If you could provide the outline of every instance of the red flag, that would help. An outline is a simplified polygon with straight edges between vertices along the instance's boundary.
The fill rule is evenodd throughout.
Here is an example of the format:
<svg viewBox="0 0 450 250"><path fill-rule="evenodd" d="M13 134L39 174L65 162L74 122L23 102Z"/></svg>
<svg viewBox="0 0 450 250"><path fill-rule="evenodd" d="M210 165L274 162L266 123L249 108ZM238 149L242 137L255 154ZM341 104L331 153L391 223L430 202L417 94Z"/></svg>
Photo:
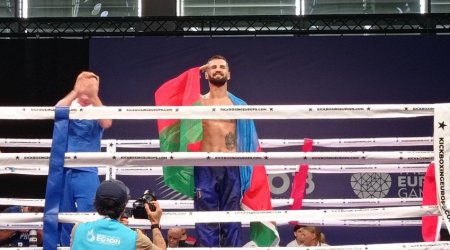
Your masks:
<svg viewBox="0 0 450 250"><path fill-rule="evenodd" d="M295 174L292 186L291 195L292 200L293 198L293 204L289 207L292 209L301 209L304 196L305 192L306 182L308 174L308 164L301 164L298 172ZM313 147L313 140L311 139L305 138L303 143L302 150L304 152L308 152L312 151Z"/></svg>
<svg viewBox="0 0 450 250"><path fill-rule="evenodd" d="M422 205L437 205L437 194L436 187L435 170L435 166L433 162L431 162L428 167L425 176L423 186L423 198ZM437 236L439 231L440 223L439 224L440 217L435 215L426 215L422 217L422 236L424 241L434 241L438 240Z"/></svg>
<svg viewBox="0 0 450 250"><path fill-rule="evenodd" d="M292 186L291 195L292 200L293 198L293 204L289 207L292 209L301 209L304 196L305 192L306 181L308 174L308 164L301 164L300 167L299 171L295 174Z"/></svg>

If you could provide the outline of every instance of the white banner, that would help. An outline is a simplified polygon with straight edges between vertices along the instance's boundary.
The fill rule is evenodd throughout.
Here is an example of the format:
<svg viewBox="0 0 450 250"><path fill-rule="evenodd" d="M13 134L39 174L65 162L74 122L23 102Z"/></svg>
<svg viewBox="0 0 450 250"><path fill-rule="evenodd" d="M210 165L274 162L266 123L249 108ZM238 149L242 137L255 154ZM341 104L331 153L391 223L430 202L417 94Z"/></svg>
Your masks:
<svg viewBox="0 0 450 250"><path fill-rule="evenodd" d="M450 226L450 103L448 104L442 104L436 105L434 119L434 154L435 172L437 189L439 209L448 229Z"/></svg>

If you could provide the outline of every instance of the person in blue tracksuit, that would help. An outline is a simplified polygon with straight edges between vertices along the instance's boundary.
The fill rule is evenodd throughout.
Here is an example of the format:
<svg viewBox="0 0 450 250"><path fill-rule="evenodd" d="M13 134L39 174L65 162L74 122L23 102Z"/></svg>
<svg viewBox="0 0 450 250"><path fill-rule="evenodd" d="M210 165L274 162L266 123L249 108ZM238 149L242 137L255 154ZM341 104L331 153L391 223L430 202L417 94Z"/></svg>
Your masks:
<svg viewBox="0 0 450 250"><path fill-rule="evenodd" d="M77 168L64 168L64 186L63 195L60 206L60 212L88 212L95 211L93 203L95 191L100 183L98 176L98 172L97 167L81 167ZM109 128L112 124L112 120L107 119L97 120L82 120L70 119L69 124L67 152L99 152L101 149L101 140L104 129ZM73 90L57 103L56 106L84 107L93 106L103 106L102 102L98 94L100 78L92 72L81 72L78 76ZM73 224L63 224L61 230L61 246L68 246L70 242L70 234Z"/></svg>

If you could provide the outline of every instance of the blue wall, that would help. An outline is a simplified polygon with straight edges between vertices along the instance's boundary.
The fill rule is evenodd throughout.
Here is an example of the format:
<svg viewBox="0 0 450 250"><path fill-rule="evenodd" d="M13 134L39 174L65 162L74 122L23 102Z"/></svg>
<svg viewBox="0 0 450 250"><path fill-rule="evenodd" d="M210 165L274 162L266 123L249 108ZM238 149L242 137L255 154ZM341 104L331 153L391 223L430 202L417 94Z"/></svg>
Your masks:
<svg viewBox="0 0 450 250"><path fill-rule="evenodd" d="M154 105L153 93L160 84L188 68L203 65L211 55L222 54L229 59L231 74L229 90L253 105L282 104L420 104L449 102L449 83L450 75L448 60L450 53L450 36L403 36L269 37L242 37L164 38L160 37L112 39L92 39L90 45L90 68L101 75L101 94L105 104L113 106ZM411 119L345 120L276 120L256 122L260 138L285 138L290 139L313 138L317 139L336 138L421 136L432 136L431 118ZM323 227L330 245L421 241L420 228L343 228ZM310 188L306 198L358 198L350 185L351 174L335 175L313 175L314 189ZM104 138L133 139L144 139L157 138L156 122L148 120L136 121L117 121L105 134ZM422 174L390 174L390 188L386 197L420 197ZM136 196L149 187L159 190L153 177L122 177L132 188L132 193ZM282 245L293 239L290 225L280 228ZM276 187L283 185L282 178L274 178L271 184ZM289 197L289 189L273 197L284 198ZM297 147L282 150L297 151ZM408 177L409 185L402 182ZM292 176L287 175L290 182Z"/></svg>

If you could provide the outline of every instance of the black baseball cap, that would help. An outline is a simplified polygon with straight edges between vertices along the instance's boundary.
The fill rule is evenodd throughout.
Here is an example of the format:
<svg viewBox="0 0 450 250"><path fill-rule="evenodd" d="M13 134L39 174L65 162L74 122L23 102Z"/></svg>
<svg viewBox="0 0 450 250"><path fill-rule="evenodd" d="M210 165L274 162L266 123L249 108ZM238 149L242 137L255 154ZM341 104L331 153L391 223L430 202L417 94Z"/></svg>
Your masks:
<svg viewBox="0 0 450 250"><path fill-rule="evenodd" d="M115 201L122 205L127 203L129 198L129 190L128 188L122 181L118 180L106 180L101 183L97 189L95 199L96 203L98 203L104 199L110 199Z"/></svg>

